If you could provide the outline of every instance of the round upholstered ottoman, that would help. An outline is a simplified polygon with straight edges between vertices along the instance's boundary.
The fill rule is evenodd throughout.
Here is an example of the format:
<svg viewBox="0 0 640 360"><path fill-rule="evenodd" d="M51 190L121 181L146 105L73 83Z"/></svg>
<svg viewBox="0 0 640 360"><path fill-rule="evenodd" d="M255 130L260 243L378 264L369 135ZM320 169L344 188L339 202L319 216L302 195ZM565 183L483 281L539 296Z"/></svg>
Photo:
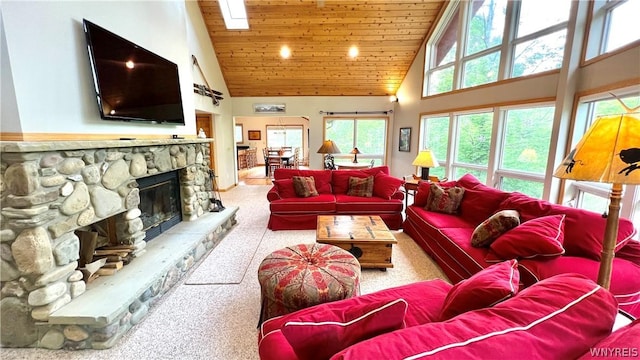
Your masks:
<svg viewBox="0 0 640 360"><path fill-rule="evenodd" d="M312 244L301 244L284 248L273 252L262 261L258 271L258 278L261 288L261 297L262 304L260 318L260 324L270 318L322 303L349 298L359 294L360 265L356 258L347 251L332 245L316 243Z"/></svg>

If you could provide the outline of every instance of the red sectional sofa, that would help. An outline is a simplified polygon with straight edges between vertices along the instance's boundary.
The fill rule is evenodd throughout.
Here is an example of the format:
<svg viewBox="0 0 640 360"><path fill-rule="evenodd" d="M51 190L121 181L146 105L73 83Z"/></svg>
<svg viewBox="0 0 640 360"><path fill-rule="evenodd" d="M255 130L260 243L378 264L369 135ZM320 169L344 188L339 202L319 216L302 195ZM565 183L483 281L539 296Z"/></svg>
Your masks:
<svg viewBox="0 0 640 360"><path fill-rule="evenodd" d="M268 320L262 324L258 337L260 359L264 360L327 359L508 359L573 359L592 356L593 349L601 351L618 348L638 349L638 332L640 328L637 321L611 333L617 310L617 302L610 293L580 274L561 274L541 281L492 306L472 309L452 317L443 317L444 311L461 293L462 286L453 286L439 279L414 283L348 299L322 304ZM477 298L480 294L465 294Z"/></svg>
<svg viewBox="0 0 640 360"><path fill-rule="evenodd" d="M399 188L405 181L389 175L389 169L386 165L363 170L309 170L280 168L274 171L274 185L267 194L267 198L270 204L270 216L268 224L268 228L272 230L294 230L315 229L318 215L379 215L390 229L399 229L402 225L403 217L402 213L404 194ZM365 178L373 175L373 196L367 197L346 195L349 189L349 181L350 177ZM293 176L313 177L318 196L304 197L297 196L294 190L292 182Z"/></svg>
<svg viewBox="0 0 640 360"><path fill-rule="evenodd" d="M597 277L606 219L596 213L554 204L519 193L508 193L486 186L470 175L466 175L458 180L440 184L444 189L456 186L464 188L464 194L456 215L430 211L424 208L428 199L430 183L421 183L416 194L414 204L407 208L403 229L410 236L435 260L452 282L456 283L491 265L493 261L506 259L496 259L490 247L473 247L470 240L476 227L497 212L503 210L517 210L520 217L520 224L511 231L517 229L531 220L550 217L563 219L563 239L559 239L564 250L562 254L553 252L547 256L530 256L526 258L519 258L520 280L524 287L555 275L572 272L580 273L595 281ZM620 219L610 287L621 309L640 318L640 243L632 238L636 233L632 221ZM520 238L531 237L525 232L519 231ZM533 233L538 232L541 227L530 227ZM526 246L528 239L519 243Z"/></svg>

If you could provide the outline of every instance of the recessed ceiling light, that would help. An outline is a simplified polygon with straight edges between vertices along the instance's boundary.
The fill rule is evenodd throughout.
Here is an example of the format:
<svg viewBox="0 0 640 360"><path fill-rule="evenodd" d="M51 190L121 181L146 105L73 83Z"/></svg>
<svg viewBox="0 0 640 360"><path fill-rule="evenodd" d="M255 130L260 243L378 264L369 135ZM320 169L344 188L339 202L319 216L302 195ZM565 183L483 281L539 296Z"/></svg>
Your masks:
<svg viewBox="0 0 640 360"><path fill-rule="evenodd" d="M225 23L226 28L230 30L235 30L242 29L244 30L249 29L246 11L244 3L244 0L219 0L219 4Z"/></svg>
<svg viewBox="0 0 640 360"><path fill-rule="evenodd" d="M358 56L359 52L358 47L354 45L352 46L351 46L348 53L351 58L356 58Z"/></svg>
<svg viewBox="0 0 640 360"><path fill-rule="evenodd" d="M286 59L290 57L291 55L291 51L288 46L285 45L281 47L280 52L280 56L284 59Z"/></svg>

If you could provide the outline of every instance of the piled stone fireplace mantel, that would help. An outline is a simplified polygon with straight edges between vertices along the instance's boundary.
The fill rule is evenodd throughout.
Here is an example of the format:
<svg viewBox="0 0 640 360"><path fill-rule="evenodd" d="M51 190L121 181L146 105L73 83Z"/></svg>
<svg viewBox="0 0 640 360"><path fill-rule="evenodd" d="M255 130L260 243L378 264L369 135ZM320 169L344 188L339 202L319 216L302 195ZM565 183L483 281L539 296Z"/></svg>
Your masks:
<svg viewBox="0 0 640 360"><path fill-rule="evenodd" d="M0 341L4 347L40 347L52 349L98 349L112 346L122 335L145 316L149 307L155 303L199 260L218 243L235 222L236 208L216 214L208 212L213 195L209 175L209 144L213 139L190 139L0 142L0 208L0 277L1 283L0 318ZM107 218L114 218L118 244L134 245L133 260L110 279L98 279L87 286L78 267L80 240L74 233ZM137 179L171 171L178 171L183 222L147 244L139 209L140 197ZM120 300L107 306L89 305L96 296ZM109 288L119 289L111 294ZM118 280L118 285L109 285Z"/></svg>
<svg viewBox="0 0 640 360"><path fill-rule="evenodd" d="M134 139L128 140L121 140L117 139L111 140L87 140L59 141L0 141L0 152L5 153L30 153L39 152L58 151L79 150L109 148L120 148L150 146L177 145L192 144L200 144L213 142L214 139L192 138L190 139L144 139L138 140Z"/></svg>

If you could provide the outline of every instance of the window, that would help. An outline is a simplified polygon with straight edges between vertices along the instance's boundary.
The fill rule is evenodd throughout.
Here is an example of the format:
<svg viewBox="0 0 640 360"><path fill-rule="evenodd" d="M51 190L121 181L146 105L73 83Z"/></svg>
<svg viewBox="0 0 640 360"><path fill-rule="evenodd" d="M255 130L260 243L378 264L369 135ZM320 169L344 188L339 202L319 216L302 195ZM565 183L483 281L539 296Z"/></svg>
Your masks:
<svg viewBox="0 0 640 360"><path fill-rule="evenodd" d="M535 0L509 1L505 0L474 0L468 1L452 2L441 31L436 31L432 41L427 42L423 96L427 96L464 88L495 82L506 77L518 77L560 68L562 64L568 24L572 0L560 0L553 3L553 12Z"/></svg>
<svg viewBox="0 0 640 360"><path fill-rule="evenodd" d="M505 111L503 131L502 146L499 155L500 160L497 172L498 188L507 191L518 191L537 198L542 198L544 187L544 176L547 166L555 108L551 106L541 107L513 109Z"/></svg>
<svg viewBox="0 0 640 360"><path fill-rule="evenodd" d="M387 126L388 118L325 118L325 131L324 140L328 139L333 140L341 151L341 154L334 154L335 161L352 161L354 156L349 153L355 146L362 153L358 155L358 162L369 162L373 159L376 165L381 165L385 163L386 150Z"/></svg>
<svg viewBox="0 0 640 360"><path fill-rule="evenodd" d="M448 166L448 160L449 128L450 120L449 116L443 116L439 117L428 117L423 120L423 126L421 138L424 139L423 144L420 150L428 149L432 150L440 166L436 168L430 169L430 174L442 178L446 177L446 169Z"/></svg>
<svg viewBox="0 0 640 360"><path fill-rule="evenodd" d="M241 124L236 124L235 127L234 136L236 144L237 143L242 143L244 142L243 133L243 125Z"/></svg>
<svg viewBox="0 0 640 360"><path fill-rule="evenodd" d="M598 116L624 113L625 109L618 100L614 99L608 94L598 94L581 99L578 107L572 144L574 147ZM603 213L608 212L609 198L611 184L595 182L573 181L568 183L568 193L570 197L566 202L570 203L575 207ZM636 221L640 220L640 186L624 185L623 189L624 193L621 203L621 216ZM640 105L640 87L635 86L629 89L623 89L613 92L625 95L617 95L627 107L633 108Z"/></svg>
<svg viewBox="0 0 640 360"><path fill-rule="evenodd" d="M303 144L303 126L281 125L266 125L267 143L267 147L280 148L284 146L289 146L293 148L297 147L302 148Z"/></svg>
<svg viewBox="0 0 640 360"><path fill-rule="evenodd" d="M481 181L506 191L517 191L542 199L544 190L555 107L541 104L524 107L496 108L491 111L442 115L424 116L421 123L421 149L429 148L433 150L441 166L429 171L436 176L457 179L469 172Z"/></svg>
<svg viewBox="0 0 640 360"><path fill-rule="evenodd" d="M457 116L457 129L455 139L454 151L455 155L452 167L454 178L459 178L465 174L470 173L477 177L481 181L485 181L487 177L487 170L492 131L492 124L493 112L462 115Z"/></svg>
<svg viewBox="0 0 640 360"><path fill-rule="evenodd" d="M634 25L637 20L637 16L640 12L640 2L636 0L610 0L606 1L601 0L593 2L593 9L590 27L586 57L587 60L603 54L611 52L635 41L640 40L640 27Z"/></svg>

